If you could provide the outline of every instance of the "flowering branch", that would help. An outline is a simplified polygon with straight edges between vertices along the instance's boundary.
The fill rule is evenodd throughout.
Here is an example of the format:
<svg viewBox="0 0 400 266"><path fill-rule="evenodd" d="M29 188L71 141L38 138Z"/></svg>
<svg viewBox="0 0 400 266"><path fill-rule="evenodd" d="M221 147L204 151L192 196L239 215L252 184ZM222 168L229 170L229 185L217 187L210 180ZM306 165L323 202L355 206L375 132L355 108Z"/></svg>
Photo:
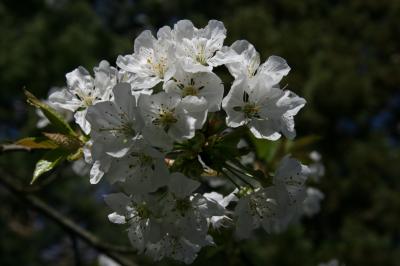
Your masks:
<svg viewBox="0 0 400 266"><path fill-rule="evenodd" d="M293 140L296 135L294 118L306 103L304 99L279 84L291 69L284 58L272 55L261 65L259 54L251 43L244 40L235 41L231 46L223 46L226 30L222 22L211 19L205 28L196 28L189 20L180 20L172 27L162 27L155 36L149 31L142 32L135 41L133 53L117 57L115 68L103 60L94 70L94 76L81 66L66 74L67 87L52 91L46 101L41 101L29 92L25 92L29 103L36 107L41 118L38 128L50 124L56 132L45 132L42 137L22 139L13 144L47 151L37 163L33 175L32 183L45 173L66 161L74 162L73 169L80 168L75 172L89 174L92 185L105 180L116 186L119 192L105 196L106 203L113 211L107 216L111 222L127 226L128 238L138 254L144 253L157 261L168 257L188 264L193 263L202 247L215 245L212 235L222 227L235 227L234 234L239 239L249 238L254 230L261 227L268 233L281 232L302 213L302 207L309 192L305 184L311 169L289 155L279 157L280 163L268 164L268 170L264 167L255 167L256 157L246 161L245 157L256 151L256 145L251 146L250 140L278 141L281 137ZM67 229L76 233L99 250L125 252L101 242L50 208L34 196L24 196L35 207ZM213 69L223 65L235 80L226 85ZM224 183L218 188L211 183L216 174ZM313 198L322 198L315 192ZM266 160L258 160L264 165ZM74 120L75 126L69 124Z"/></svg>

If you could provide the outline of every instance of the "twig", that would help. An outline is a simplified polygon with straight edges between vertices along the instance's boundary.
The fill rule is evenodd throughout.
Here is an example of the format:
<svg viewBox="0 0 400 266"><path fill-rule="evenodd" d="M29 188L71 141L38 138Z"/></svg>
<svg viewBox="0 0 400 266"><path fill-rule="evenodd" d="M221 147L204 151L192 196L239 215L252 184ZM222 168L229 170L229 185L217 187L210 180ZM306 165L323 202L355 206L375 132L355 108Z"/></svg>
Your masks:
<svg viewBox="0 0 400 266"><path fill-rule="evenodd" d="M25 146L14 144L3 144L1 145L0 146L0 153L4 152L19 151L28 151L28 152L32 150L32 149Z"/></svg>
<svg viewBox="0 0 400 266"><path fill-rule="evenodd" d="M0 183L16 196L41 213L63 228L68 232L74 234L86 243L114 260L120 264L126 266L132 266L136 265L130 260L127 260L126 258L119 255L116 253L135 253L135 250L130 247L124 246L119 246L102 241L96 236L78 225L70 219L59 212L34 195L28 194L25 191L23 187L12 179L8 177L2 172L0 172Z"/></svg>

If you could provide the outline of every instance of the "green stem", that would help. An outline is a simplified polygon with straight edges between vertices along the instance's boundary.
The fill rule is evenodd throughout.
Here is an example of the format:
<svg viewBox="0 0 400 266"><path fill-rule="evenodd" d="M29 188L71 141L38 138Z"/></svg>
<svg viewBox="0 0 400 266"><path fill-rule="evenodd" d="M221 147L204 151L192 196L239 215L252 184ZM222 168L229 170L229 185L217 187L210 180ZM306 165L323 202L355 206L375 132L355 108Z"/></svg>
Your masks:
<svg viewBox="0 0 400 266"><path fill-rule="evenodd" d="M251 172L250 170L249 172L247 168L240 167L242 166L236 164L232 161L229 161L225 164L227 165L237 172L237 173L245 175L250 178L251 178L257 179Z"/></svg>
<svg viewBox="0 0 400 266"><path fill-rule="evenodd" d="M255 189L255 188L251 183L246 180L241 176L239 175L242 174L234 171L239 171L233 168L234 167L227 165L229 164L225 164L224 167L230 172L234 175L240 180L244 183L248 185L253 189Z"/></svg>
<svg viewBox="0 0 400 266"><path fill-rule="evenodd" d="M239 168L241 168L249 172L250 173L254 172L254 169L251 168L242 164L243 163L239 162L241 161L235 158L231 159L231 162L236 166Z"/></svg>
<svg viewBox="0 0 400 266"><path fill-rule="evenodd" d="M226 177L228 179L239 189L240 189L240 187L228 174L221 170L222 175Z"/></svg>
<svg viewBox="0 0 400 266"><path fill-rule="evenodd" d="M255 179L259 182L264 186L268 186L272 184L272 177L266 173L259 171L255 171L255 170L245 166L240 161L236 159L232 159L231 162L232 163L237 167L246 171Z"/></svg>

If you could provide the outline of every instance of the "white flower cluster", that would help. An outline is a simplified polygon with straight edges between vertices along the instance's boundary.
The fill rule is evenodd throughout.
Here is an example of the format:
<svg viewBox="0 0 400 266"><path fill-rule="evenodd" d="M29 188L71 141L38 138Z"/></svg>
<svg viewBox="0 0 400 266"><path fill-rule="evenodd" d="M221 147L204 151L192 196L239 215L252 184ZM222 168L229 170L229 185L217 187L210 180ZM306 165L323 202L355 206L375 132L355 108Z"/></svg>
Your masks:
<svg viewBox="0 0 400 266"><path fill-rule="evenodd" d="M117 57L117 69L104 60L94 70L94 78L82 66L67 74L67 88L53 92L49 98L51 106L73 112L75 121L88 137L85 149L85 160L91 164L90 181L94 185L104 178L117 186L121 192L105 196L106 203L114 210L109 216L110 222L128 225L129 239L138 252L147 254L156 260L168 257L188 263L193 262L202 246L215 245L210 230L233 226L237 238L248 238L253 230L260 227L269 233L282 231L301 208L306 195L305 182L310 169L287 155L278 166L275 174L262 173L242 164L235 143L230 142L238 132L246 132L247 127L256 138L278 140L282 135L291 139L295 137L294 117L305 104L305 100L288 90L280 88L279 82L291 70L285 60L277 56L271 56L261 65L260 56L251 43L242 40L234 42L231 46L224 46L226 30L222 22L212 20L203 28L196 28L189 20L180 20L172 28L165 26L158 31L155 38L150 31L143 31L135 40L133 54ZM200 179L202 172L213 173L231 181L236 187L224 195L208 190ZM215 69L223 64L234 78L231 88L225 87ZM218 127L218 119L222 116L223 125Z"/></svg>

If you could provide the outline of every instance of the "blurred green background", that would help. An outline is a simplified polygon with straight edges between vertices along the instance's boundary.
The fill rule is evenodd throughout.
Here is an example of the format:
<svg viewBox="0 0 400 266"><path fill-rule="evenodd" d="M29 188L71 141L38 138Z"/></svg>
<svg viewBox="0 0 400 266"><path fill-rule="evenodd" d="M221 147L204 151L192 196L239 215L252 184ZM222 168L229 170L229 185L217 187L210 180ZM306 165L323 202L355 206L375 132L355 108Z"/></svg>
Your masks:
<svg viewBox="0 0 400 266"><path fill-rule="evenodd" d="M228 31L227 45L238 39L246 39L255 45L264 60L271 54L282 56L293 69L283 84L306 99L308 103L296 118L298 136L317 135L322 137L312 148L321 152L326 169L326 175L318 186L325 194L321 212L312 218L306 218L283 234L273 236L262 234L255 239L237 243L232 240L216 249L209 248L202 251L195 265L311 265L337 258L348 265L400 265L400 23L400 0L356 0L352 1L326 0L291 1L205 0L134 0L118 1L106 0L78 1L68 0L24 1L2 0L0 6L0 141L4 142L39 133L35 128L36 118L34 110L25 103L22 88L27 88L36 95L45 98L50 87L64 85L66 73L81 65L91 70L103 58L115 65L116 56L133 52L133 40L144 29L155 30L164 25L172 25L179 19L189 18L199 27L203 27L210 18L223 21ZM70 237L56 225L24 205L0 186L0 265L97 265L97 252L79 241L80 260L75 259ZM103 202L102 195L111 189L106 184L91 186L87 178L74 175L68 166L63 166L55 182L44 189L39 196L87 229L114 243L127 244L127 237L124 228L108 223L106 215L109 211ZM42 153L28 153L16 152L0 154L0 169L23 183L28 184L36 161ZM140 256L134 256L138 265L174 265L178 263L168 260L158 264Z"/></svg>

